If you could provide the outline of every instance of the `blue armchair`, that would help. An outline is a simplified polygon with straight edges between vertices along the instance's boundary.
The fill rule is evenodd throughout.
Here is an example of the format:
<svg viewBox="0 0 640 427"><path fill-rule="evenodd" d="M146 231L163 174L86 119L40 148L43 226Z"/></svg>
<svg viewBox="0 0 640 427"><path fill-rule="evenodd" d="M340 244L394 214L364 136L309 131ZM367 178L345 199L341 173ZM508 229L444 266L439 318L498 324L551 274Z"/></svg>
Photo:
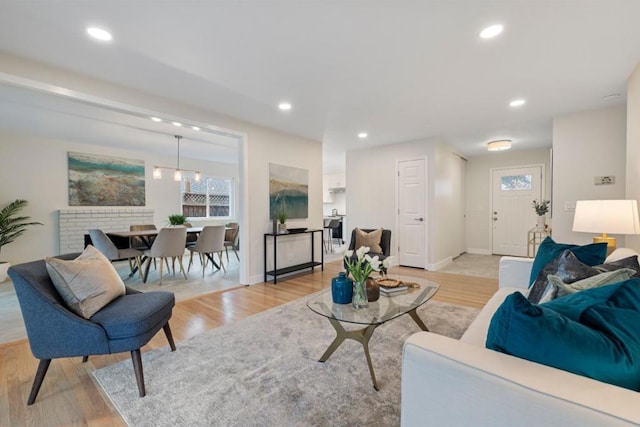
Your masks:
<svg viewBox="0 0 640 427"><path fill-rule="evenodd" d="M140 398L146 395L140 349L162 328L173 352L176 349L168 322L175 304L174 294L169 292L150 292L142 293L127 287L126 294L116 299L96 313L88 320L77 315L68 309L49 277L44 260L39 260L10 267L8 274L13 282L22 312L32 353L40 362L27 403L29 406L34 403L52 359L56 358L82 356L84 362L92 355L108 354L129 351L131 355ZM79 254L71 254L58 257L62 259L74 259Z"/></svg>

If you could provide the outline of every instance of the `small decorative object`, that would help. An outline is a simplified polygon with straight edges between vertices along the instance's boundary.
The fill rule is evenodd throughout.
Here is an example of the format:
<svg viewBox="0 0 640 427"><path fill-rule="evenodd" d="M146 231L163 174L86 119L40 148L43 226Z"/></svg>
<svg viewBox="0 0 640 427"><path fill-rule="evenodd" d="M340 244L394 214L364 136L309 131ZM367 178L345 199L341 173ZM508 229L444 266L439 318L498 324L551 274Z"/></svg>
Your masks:
<svg viewBox="0 0 640 427"><path fill-rule="evenodd" d="M347 277L345 272L340 272L337 277L333 278L331 283L332 297L333 302L337 304L347 304L352 302L353 290L353 280Z"/></svg>
<svg viewBox="0 0 640 427"><path fill-rule="evenodd" d="M532 206L538 216L536 226L536 231L544 231L546 228L546 219L545 215L549 210L549 206L550 200L543 200L539 201L535 200L532 202Z"/></svg>
<svg viewBox="0 0 640 427"><path fill-rule="evenodd" d="M39 222L29 222L30 218L29 216L17 216L18 212L22 209L27 206L28 202L22 199L18 199L5 206L0 212L0 251L3 246L12 242L17 238L31 225L43 225ZM0 283L7 279L7 271L10 265L8 262L0 261Z"/></svg>
<svg viewBox="0 0 640 427"><path fill-rule="evenodd" d="M278 222L276 217L273 217L272 220L272 234L274 234L274 235L278 233Z"/></svg>
<svg viewBox="0 0 640 427"><path fill-rule="evenodd" d="M168 220L170 225L174 226L178 226L183 225L187 222L187 217L181 214L171 214L173 215L169 215Z"/></svg>
<svg viewBox="0 0 640 427"><path fill-rule="evenodd" d="M366 280L366 290L368 302L374 302L378 300L380 296L380 288L377 281L371 277Z"/></svg>
<svg viewBox="0 0 640 427"><path fill-rule="evenodd" d="M281 211L278 215L279 224L278 225L278 233L281 234L285 234L287 233L287 229L286 222L287 216L285 212Z"/></svg>
<svg viewBox="0 0 640 427"><path fill-rule="evenodd" d="M344 259L348 273L353 277L354 283L354 287L352 303L355 308L364 308L368 307L368 299L366 289L366 282L372 272L375 271L379 272L383 268L388 269L394 264L394 257L388 257L382 263L377 256L372 257L368 255L370 248L363 246L356 251L356 260L352 260L354 250L349 250L344 253Z"/></svg>

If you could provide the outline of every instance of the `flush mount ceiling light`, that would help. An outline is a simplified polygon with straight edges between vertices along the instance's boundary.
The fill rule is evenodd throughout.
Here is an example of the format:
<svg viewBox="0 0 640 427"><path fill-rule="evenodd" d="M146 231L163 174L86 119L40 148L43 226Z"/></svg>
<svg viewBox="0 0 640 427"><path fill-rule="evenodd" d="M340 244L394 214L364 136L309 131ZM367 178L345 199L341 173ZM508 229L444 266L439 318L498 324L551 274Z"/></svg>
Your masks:
<svg viewBox="0 0 640 427"><path fill-rule="evenodd" d="M507 139L503 140L498 140L492 141L487 144L487 147L488 151L500 151L507 150L511 148L511 140L505 140Z"/></svg>
<svg viewBox="0 0 640 427"><path fill-rule="evenodd" d="M161 119L157 117L151 117L151 120L155 122L162 122L162 119Z"/></svg>
<svg viewBox="0 0 640 427"><path fill-rule="evenodd" d="M182 127L182 123L178 122L174 122L176 121L172 122L173 125L177 127Z"/></svg>
<svg viewBox="0 0 640 427"><path fill-rule="evenodd" d="M369 135L365 132L362 132L358 133L358 138L362 139L366 139L368 136Z"/></svg>
<svg viewBox="0 0 640 427"><path fill-rule="evenodd" d="M287 111L291 110L292 106L289 102L281 102L278 106L279 109L283 111Z"/></svg>
<svg viewBox="0 0 640 427"><path fill-rule="evenodd" d="M177 142L177 165L175 169L170 167L164 166L154 166L153 173L153 179L162 179L162 169L168 169L174 171L174 181L182 181L182 172L190 172L194 174L194 178L196 182L200 182L201 178L200 172L195 170L183 169L180 168L180 142L183 137L179 135L175 135Z"/></svg>
<svg viewBox="0 0 640 427"><path fill-rule="evenodd" d="M201 128L197 126L192 126L192 129L196 131L200 131Z"/></svg>
<svg viewBox="0 0 640 427"><path fill-rule="evenodd" d="M89 35L94 38L101 41L111 41L113 38L111 34L107 31L103 29L95 27L88 27L86 30Z"/></svg>
<svg viewBox="0 0 640 427"><path fill-rule="evenodd" d="M523 99L516 99L512 101L511 101L509 105L512 107L518 107L523 105L527 102Z"/></svg>
<svg viewBox="0 0 640 427"><path fill-rule="evenodd" d="M480 37L484 39L487 39L495 37L501 33L503 33L502 32L504 28L501 24L495 24L497 25L492 25L485 28L480 32Z"/></svg>

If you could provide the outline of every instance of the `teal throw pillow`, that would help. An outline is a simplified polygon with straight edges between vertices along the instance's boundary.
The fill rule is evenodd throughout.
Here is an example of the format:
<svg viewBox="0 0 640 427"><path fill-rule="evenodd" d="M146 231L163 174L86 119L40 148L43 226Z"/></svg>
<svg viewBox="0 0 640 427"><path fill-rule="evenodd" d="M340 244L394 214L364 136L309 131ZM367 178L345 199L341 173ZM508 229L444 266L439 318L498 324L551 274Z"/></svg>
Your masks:
<svg viewBox="0 0 640 427"><path fill-rule="evenodd" d="M611 293L606 301L594 303L584 310L580 317L580 322L567 317L543 304L539 305L532 304L519 292L509 295L493 316L487 336L486 346L491 349L615 385L637 391L640 391L640 332L638 326L640 322L640 287L635 280L629 280L619 285Z"/></svg>
<svg viewBox="0 0 640 427"><path fill-rule="evenodd" d="M551 301L541 304L542 308L550 309L574 321L579 322L584 311L591 307L608 301L613 293L626 282L616 283L586 290L551 300ZM640 280L637 280L637 286L640 286Z"/></svg>
<svg viewBox="0 0 640 427"><path fill-rule="evenodd" d="M545 265L561 255L567 249L571 250L578 260L590 266L598 265L603 263L606 257L607 243L595 243L582 246L577 245L556 243L551 237L546 237L540 245L533 263L530 277L529 284L532 285Z"/></svg>

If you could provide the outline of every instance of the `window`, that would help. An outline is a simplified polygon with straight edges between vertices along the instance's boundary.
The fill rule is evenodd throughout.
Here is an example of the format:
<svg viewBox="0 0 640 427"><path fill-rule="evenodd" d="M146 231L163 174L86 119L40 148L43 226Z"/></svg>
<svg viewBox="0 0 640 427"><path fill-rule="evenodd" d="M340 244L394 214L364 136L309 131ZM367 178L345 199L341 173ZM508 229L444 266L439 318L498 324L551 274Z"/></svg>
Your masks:
<svg viewBox="0 0 640 427"><path fill-rule="evenodd" d="M532 186L532 175L515 175L513 176L505 176L501 177L501 191L526 190L531 190Z"/></svg>
<svg viewBox="0 0 640 427"><path fill-rule="evenodd" d="M227 218L232 216L233 196L233 181L231 178L209 177L203 176L199 182L195 182L195 176L184 174L181 185L181 195L182 211L184 215L190 218Z"/></svg>

